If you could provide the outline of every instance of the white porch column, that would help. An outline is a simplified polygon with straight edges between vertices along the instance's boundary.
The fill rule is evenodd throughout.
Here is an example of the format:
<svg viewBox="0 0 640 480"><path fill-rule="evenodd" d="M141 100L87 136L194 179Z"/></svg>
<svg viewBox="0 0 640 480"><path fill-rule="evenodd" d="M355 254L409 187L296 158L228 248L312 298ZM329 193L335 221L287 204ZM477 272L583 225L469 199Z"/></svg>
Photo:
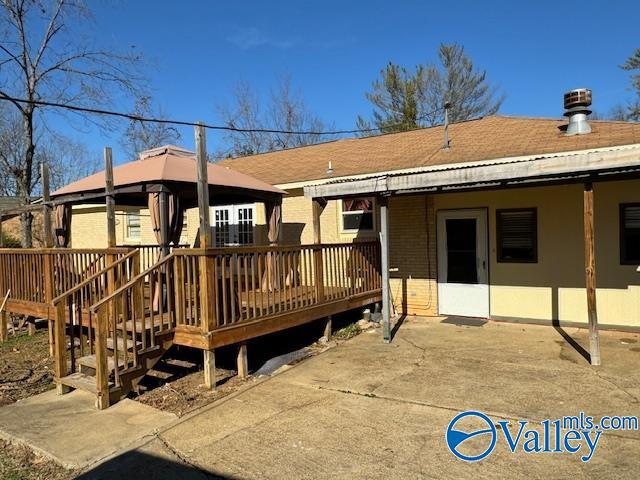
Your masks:
<svg viewBox="0 0 640 480"><path fill-rule="evenodd" d="M385 343L391 342L391 327L390 323L391 311L391 302L389 286L389 225L388 202L388 197L380 197L380 212L381 228L380 232L381 252L381 269L382 291L382 308L383 330L383 339Z"/></svg>

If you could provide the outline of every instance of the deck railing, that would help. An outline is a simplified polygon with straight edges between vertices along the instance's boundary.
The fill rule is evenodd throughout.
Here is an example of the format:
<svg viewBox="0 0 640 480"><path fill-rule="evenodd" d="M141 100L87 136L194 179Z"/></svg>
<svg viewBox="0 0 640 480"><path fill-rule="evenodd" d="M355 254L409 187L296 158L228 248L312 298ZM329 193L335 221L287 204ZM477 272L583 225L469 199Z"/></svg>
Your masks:
<svg viewBox="0 0 640 480"><path fill-rule="evenodd" d="M4 294L10 290L9 303L26 302L32 304L49 305L52 299L74 287L85 279L104 268L108 261L115 260L125 255L130 249L122 248L100 249L75 249L31 248L27 249L17 248L1 248L0 253L0 291ZM32 314L29 311L15 313Z"/></svg>
<svg viewBox="0 0 640 480"><path fill-rule="evenodd" d="M119 245L119 247L131 249L134 248L140 251L140 271L143 271L151 267L159 261L161 257L161 247L157 244L142 244L140 245ZM189 244L180 244L176 245L170 245L169 250L171 253L174 249L181 248L188 248Z"/></svg>
<svg viewBox="0 0 640 480"><path fill-rule="evenodd" d="M141 336L141 351L154 346L156 335L176 329L206 337L230 326L253 323L296 311L374 292L381 288L379 265L379 242L355 242L348 244L329 244L300 246L244 247L221 249L176 249L159 263L133 277L129 283L121 287L91 307L100 324L113 325L125 317L130 319L129 325L139 332L148 332ZM126 355L125 349L112 340L113 348L121 348L120 355ZM132 368L125 361L120 369ZM112 335L101 326L107 336ZM204 309L210 311L205 318Z"/></svg>

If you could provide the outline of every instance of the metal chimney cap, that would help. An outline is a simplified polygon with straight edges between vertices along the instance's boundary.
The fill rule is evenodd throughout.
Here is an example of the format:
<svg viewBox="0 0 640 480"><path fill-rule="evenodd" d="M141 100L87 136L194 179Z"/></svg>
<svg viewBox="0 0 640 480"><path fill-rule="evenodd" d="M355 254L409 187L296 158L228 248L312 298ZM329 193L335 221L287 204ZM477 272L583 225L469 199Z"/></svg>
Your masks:
<svg viewBox="0 0 640 480"><path fill-rule="evenodd" d="M588 110L588 108L592 103L592 91L587 88L577 88L579 89L574 89L564 94L564 107L565 109L573 112L578 111ZM569 116L572 112L565 112L565 116Z"/></svg>

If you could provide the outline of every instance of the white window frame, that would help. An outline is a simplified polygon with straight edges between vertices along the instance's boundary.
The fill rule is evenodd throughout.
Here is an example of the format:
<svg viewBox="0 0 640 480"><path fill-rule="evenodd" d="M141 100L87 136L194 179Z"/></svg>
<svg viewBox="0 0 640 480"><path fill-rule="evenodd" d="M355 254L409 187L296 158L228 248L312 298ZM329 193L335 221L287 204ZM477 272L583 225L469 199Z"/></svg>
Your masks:
<svg viewBox="0 0 640 480"><path fill-rule="evenodd" d="M125 239L128 241L137 242L141 242L141 219L140 210L130 211L125 211ZM138 226L137 224L138 232L137 236L131 236L130 233L131 224L130 226L131 218L136 216L138 220Z"/></svg>
<svg viewBox="0 0 640 480"><path fill-rule="evenodd" d="M372 229L346 229L344 226L344 215L350 215L366 213L366 210L361 210L346 212L345 213L343 203L345 199L340 199L339 201L340 217L339 215L340 227L340 232L343 233L372 233L376 231L377 219L377 206L376 197L363 196L359 197L354 198L372 198Z"/></svg>

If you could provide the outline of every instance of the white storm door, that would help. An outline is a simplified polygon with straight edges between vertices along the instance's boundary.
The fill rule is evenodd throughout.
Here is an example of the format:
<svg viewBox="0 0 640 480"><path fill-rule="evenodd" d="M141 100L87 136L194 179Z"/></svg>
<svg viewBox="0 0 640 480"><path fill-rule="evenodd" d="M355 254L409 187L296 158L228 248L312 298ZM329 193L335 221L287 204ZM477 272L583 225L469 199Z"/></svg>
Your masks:
<svg viewBox="0 0 640 480"><path fill-rule="evenodd" d="M255 204L244 204L240 205L219 206L211 208L211 223L213 231L214 247L219 247L253 245L254 241L255 213Z"/></svg>
<svg viewBox="0 0 640 480"><path fill-rule="evenodd" d="M438 310L440 315L454 315L485 318L489 317L488 253L487 213L486 209L439 210L437 218L438 293Z"/></svg>

